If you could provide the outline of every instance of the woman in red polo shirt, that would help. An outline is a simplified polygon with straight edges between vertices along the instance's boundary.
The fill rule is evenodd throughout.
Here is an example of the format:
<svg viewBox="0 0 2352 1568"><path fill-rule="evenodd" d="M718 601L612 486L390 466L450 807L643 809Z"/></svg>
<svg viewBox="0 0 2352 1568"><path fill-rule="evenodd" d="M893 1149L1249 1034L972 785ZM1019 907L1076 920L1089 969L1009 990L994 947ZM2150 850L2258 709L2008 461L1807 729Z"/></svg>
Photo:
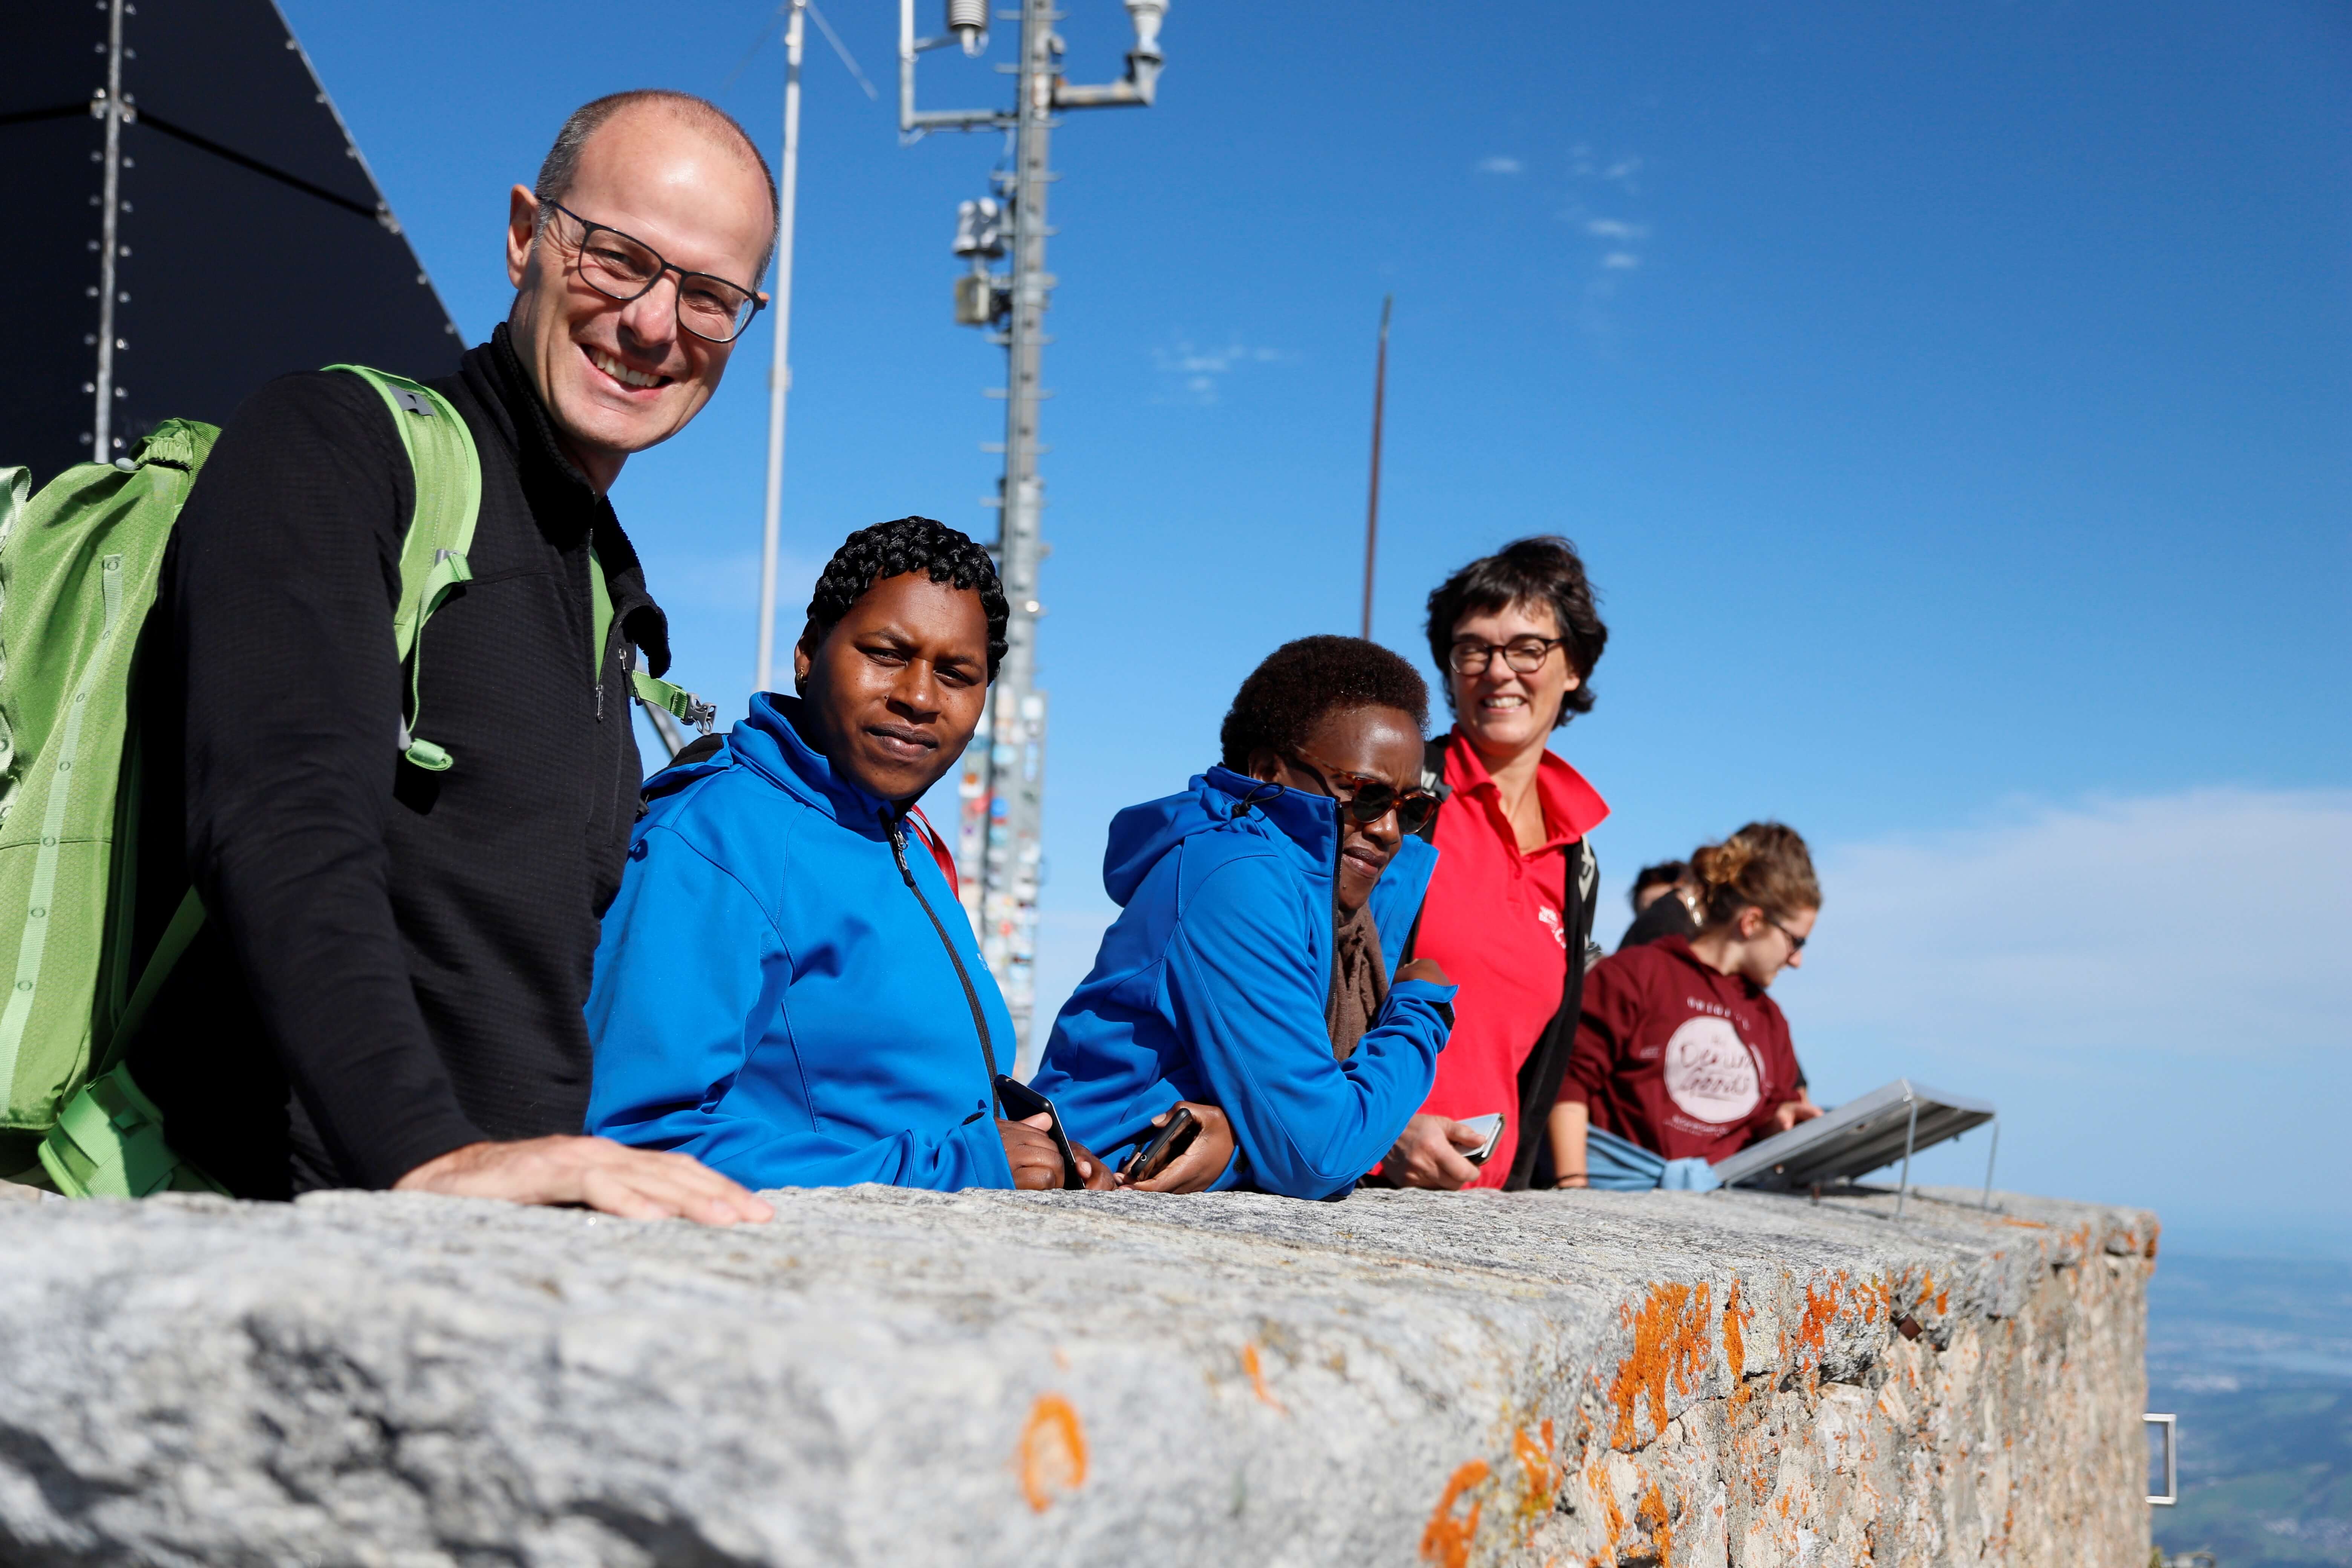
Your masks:
<svg viewBox="0 0 2352 1568"><path fill-rule="evenodd" d="M1716 1160L1821 1112L1805 1100L1787 1021L1766 990L1784 967L1798 967L1822 903L1820 889L1805 842L1785 825L1748 823L1723 843L1697 850L1690 862L1700 889L1700 931L1622 950L1595 964L1586 982L1573 1051L1550 1127L1557 1185L1585 1185L1588 1127L1599 1127L1666 1158Z"/></svg>
<svg viewBox="0 0 2352 1568"><path fill-rule="evenodd" d="M1441 855L1413 938L1412 955L1435 959L1457 984L1455 1024L1423 1108L1398 1138L1379 1173L1398 1184L1439 1188L1527 1187L1541 1140L1524 1131L1542 1129L1558 1093L1573 1035L1591 923L1598 868L1585 839L1609 809L1589 783L1547 746L1552 731L1593 705L1587 681L1607 639L1580 558L1568 540L1544 535L1517 541L1457 571L1429 596L1426 632L1456 721L1451 734L1431 742L1423 784L1446 796L1427 831ZM1475 1165L1467 1158L1485 1140L1467 1121L1497 1112L1506 1120L1490 1156Z"/></svg>

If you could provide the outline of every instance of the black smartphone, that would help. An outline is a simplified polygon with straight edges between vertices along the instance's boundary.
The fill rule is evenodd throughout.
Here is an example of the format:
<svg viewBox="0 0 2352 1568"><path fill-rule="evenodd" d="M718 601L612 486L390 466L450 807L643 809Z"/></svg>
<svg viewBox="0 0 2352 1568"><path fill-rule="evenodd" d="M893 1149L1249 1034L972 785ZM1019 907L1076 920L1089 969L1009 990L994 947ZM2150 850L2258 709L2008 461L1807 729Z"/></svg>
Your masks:
<svg viewBox="0 0 2352 1568"><path fill-rule="evenodd" d="M993 1084L1005 1118L1021 1121L1042 1112L1050 1118L1049 1133L1063 1160L1065 1190L1083 1190L1087 1184L1078 1173L1077 1158L1060 1121L1057 1110L1048 1098L1007 1075L998 1075Z"/></svg>
<svg viewBox="0 0 2352 1568"><path fill-rule="evenodd" d="M1131 1184L1155 1178L1192 1143L1201 1130L1201 1124L1189 1110L1180 1106L1171 1110L1165 1124L1158 1129L1120 1170Z"/></svg>

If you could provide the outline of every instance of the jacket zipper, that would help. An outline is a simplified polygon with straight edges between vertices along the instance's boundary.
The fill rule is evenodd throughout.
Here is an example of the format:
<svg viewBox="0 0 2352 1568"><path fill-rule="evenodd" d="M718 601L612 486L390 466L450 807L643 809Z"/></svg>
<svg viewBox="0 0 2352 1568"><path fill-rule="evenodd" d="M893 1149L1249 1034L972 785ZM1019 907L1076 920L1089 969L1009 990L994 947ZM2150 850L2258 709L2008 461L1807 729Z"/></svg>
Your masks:
<svg viewBox="0 0 2352 1568"><path fill-rule="evenodd" d="M996 1082L999 1073L982 1006L965 966L939 916L920 892L913 878L904 846L903 819L889 822L888 834L895 860L907 888L926 913L958 976L969 1006L988 1075L990 1104L997 1104Z"/></svg>

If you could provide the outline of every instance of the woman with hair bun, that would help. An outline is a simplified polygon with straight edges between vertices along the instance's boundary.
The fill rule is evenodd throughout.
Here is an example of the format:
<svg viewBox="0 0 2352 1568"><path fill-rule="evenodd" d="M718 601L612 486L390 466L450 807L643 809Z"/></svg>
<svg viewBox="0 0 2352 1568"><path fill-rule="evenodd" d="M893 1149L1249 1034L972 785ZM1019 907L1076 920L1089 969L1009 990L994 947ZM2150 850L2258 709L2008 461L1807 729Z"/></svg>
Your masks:
<svg viewBox="0 0 2352 1568"><path fill-rule="evenodd" d="M1693 855L1690 869L1700 889L1699 931L1623 950L1594 964L1585 982L1580 1026L1549 1131L1558 1186L1587 1185L1588 1127L1599 1128L1668 1159L1720 1160L1758 1140L1821 1113L1805 1098L1786 1019L1766 991L1784 968L1799 967L1822 899L1804 839L1782 824L1759 821Z"/></svg>

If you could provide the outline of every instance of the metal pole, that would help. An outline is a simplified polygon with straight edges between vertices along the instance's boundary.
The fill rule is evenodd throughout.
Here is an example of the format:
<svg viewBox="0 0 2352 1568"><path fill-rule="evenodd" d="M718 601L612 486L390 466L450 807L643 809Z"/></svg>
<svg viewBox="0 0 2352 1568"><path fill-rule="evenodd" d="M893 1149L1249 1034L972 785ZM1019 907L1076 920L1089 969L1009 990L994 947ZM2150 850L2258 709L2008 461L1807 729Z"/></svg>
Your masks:
<svg viewBox="0 0 2352 1568"><path fill-rule="evenodd" d="M958 283L960 318L971 325L1003 315L1007 354L1006 423L995 556L1010 608L1007 646L982 722L963 759L957 861L962 896L1015 1026L1017 1075L1030 1068L1037 892L1042 872L1041 824L1047 701L1035 686L1036 619L1045 612L1037 598L1044 494L1037 470L1039 405L1048 394L1041 384L1044 320L1055 278L1045 270L1050 140L1056 109L1150 105L1163 61L1158 36L1167 0L1124 0L1136 37L1121 81L1087 87L1061 80L1054 0L1021 0L1021 20L1015 109L919 111L913 86L918 55L959 40L973 54L983 9L961 3L949 7L950 37L917 38L911 0L900 0L900 134L908 142L938 129L1004 129L1014 132L1013 168L996 178L1013 220L1009 263L1000 289L992 278L979 298L988 308L964 315L962 302L996 246L956 251L976 257L975 277Z"/></svg>
<svg viewBox="0 0 2352 1568"><path fill-rule="evenodd" d="M1361 626L1361 637L1370 641L1372 634L1374 590L1384 407L1385 370L1392 297L1385 295L1379 333L1372 430Z"/></svg>
<svg viewBox="0 0 2352 1568"><path fill-rule="evenodd" d="M117 264L119 254L121 135L123 120L122 70L125 0L110 0L108 82L94 108L104 122L100 298L91 461L111 461L113 439L114 359L116 349Z"/></svg>
<svg viewBox="0 0 2352 1568"><path fill-rule="evenodd" d="M776 271L773 298L774 336L771 382L760 616L757 640L755 688L761 692L772 689L786 408L791 376L789 358L803 46L806 0L791 0L786 36L787 75L784 93Z"/></svg>
<svg viewBox="0 0 2352 1568"><path fill-rule="evenodd" d="M1990 1139L1983 1198L1979 1207L1990 1212L1994 1170L1994 1164L1998 1150L1999 1122L1997 1116L1991 1123Z"/></svg>
<svg viewBox="0 0 2352 1568"><path fill-rule="evenodd" d="M1917 1110L1917 1100L1906 1093L1908 1114L1904 1157L1898 1191L1898 1203L1895 1217L1898 1220L1902 1217L1907 1198L1908 1176L1915 1144Z"/></svg>
<svg viewBox="0 0 2352 1568"><path fill-rule="evenodd" d="M1009 193L1013 209L1003 476L997 559L1010 609L1008 647L992 694L986 791L981 935L984 952L1000 979L1020 1051L1026 1055L1033 1015L1035 910L1041 855L1045 698L1035 689L1035 650L1043 491L1037 468L1044 320L1054 279L1045 271L1054 82L1058 72L1054 0L1023 0L1014 161Z"/></svg>

